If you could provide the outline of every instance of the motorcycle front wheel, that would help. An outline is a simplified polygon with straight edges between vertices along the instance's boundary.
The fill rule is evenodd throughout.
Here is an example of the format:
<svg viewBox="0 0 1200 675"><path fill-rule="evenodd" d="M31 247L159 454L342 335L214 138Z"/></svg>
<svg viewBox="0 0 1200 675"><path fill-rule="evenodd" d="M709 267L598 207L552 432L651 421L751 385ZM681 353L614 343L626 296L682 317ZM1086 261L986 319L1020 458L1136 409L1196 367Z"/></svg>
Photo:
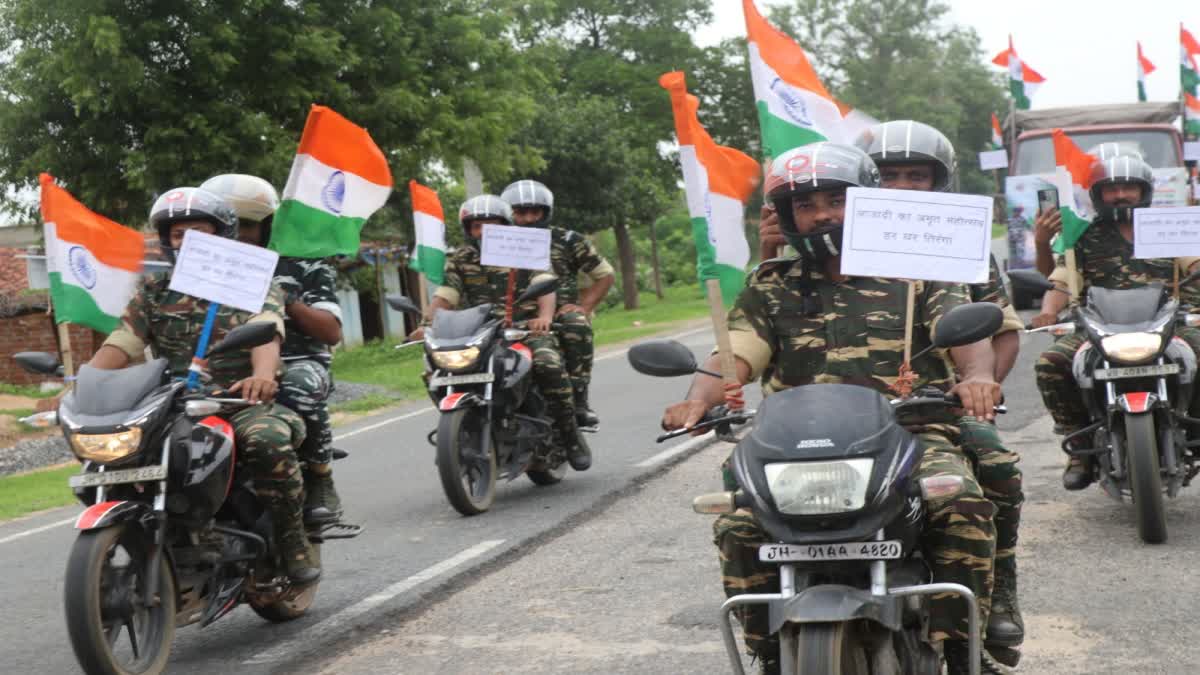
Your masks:
<svg viewBox="0 0 1200 675"><path fill-rule="evenodd" d="M439 476L447 499L456 510L467 517L488 511L495 497L497 468L495 453L486 419L481 410L469 408L444 413L441 417L437 433L437 464Z"/></svg>
<svg viewBox="0 0 1200 675"><path fill-rule="evenodd" d="M1144 542L1152 544L1163 543L1167 538L1162 479L1160 469L1159 454L1153 414L1128 415L1124 417L1126 436L1126 456L1129 467L1130 486L1137 519L1138 534Z"/></svg>
<svg viewBox="0 0 1200 675"><path fill-rule="evenodd" d="M161 673L165 670L175 630L176 594L174 580L165 555L160 557L158 589L147 589L146 572L151 543L147 534L136 524L123 523L99 530L81 532L70 551L64 583L65 614L69 638L81 669L90 675L137 675ZM158 602L149 608L146 599L157 595Z"/></svg>
<svg viewBox="0 0 1200 675"><path fill-rule="evenodd" d="M870 675L867 648L849 622L801 624L796 631L795 675Z"/></svg>

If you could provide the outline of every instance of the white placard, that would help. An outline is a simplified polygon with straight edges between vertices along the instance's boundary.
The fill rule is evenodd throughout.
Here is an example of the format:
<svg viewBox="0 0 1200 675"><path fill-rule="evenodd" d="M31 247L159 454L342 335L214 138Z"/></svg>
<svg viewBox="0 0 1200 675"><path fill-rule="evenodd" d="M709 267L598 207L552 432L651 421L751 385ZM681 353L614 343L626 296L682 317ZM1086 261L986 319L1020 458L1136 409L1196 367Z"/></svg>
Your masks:
<svg viewBox="0 0 1200 675"><path fill-rule="evenodd" d="M979 153L979 158L981 170L1007 169L1009 161L1006 149L1003 148L989 151L984 151Z"/></svg>
<svg viewBox="0 0 1200 675"><path fill-rule="evenodd" d="M1183 144L1183 153L1185 161L1196 161L1200 160L1200 141L1185 141Z"/></svg>
<svg viewBox="0 0 1200 675"><path fill-rule="evenodd" d="M481 264L487 266L504 267L535 270L550 270L550 259L551 231L547 228L520 227L491 224L484 224L482 233Z"/></svg>
<svg viewBox="0 0 1200 675"><path fill-rule="evenodd" d="M269 291L279 257L278 253L264 248L194 230L186 231L172 274L169 286L171 290L254 313L260 312Z"/></svg>
<svg viewBox="0 0 1200 675"><path fill-rule="evenodd" d="M1200 207L1172 207L1168 208L1142 208L1134 210L1134 258L1166 258L1200 256Z"/></svg>
<svg viewBox="0 0 1200 675"><path fill-rule="evenodd" d="M982 283L988 279L993 203L992 197L951 193L865 188L847 189L841 272L847 275L973 283Z"/></svg>
<svg viewBox="0 0 1200 675"><path fill-rule="evenodd" d="M1192 187L1193 189L1193 197L1198 200L1200 200L1200 181L1195 182Z"/></svg>

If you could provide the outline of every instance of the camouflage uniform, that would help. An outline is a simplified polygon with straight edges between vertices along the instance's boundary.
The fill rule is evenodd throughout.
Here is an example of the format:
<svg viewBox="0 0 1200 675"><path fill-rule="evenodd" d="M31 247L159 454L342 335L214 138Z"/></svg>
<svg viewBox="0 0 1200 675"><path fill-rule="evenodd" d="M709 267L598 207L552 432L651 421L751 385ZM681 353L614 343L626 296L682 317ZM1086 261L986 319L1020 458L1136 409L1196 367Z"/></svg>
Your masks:
<svg viewBox="0 0 1200 675"><path fill-rule="evenodd" d="M551 227L551 269L560 281L556 292L558 307L579 302L578 274L582 272L595 281L615 273L611 265L602 257L589 239L575 231L557 227ZM567 312L558 314L555 321L559 326L555 331L562 349L562 354L575 396L576 404L585 405L593 365L594 347L593 334L589 317L581 312Z"/></svg>
<svg viewBox="0 0 1200 675"><path fill-rule="evenodd" d="M996 536L995 570L998 575L1005 571L1015 575L1016 565L1016 549L1023 493L1021 472L1017 465L1020 456L1003 445L994 424L965 416L959 422L962 449L975 465L976 476L986 497L996 506L994 521ZM1005 321L998 333L1023 329L1024 325L1012 306L995 257L991 255L989 280L983 284L969 286L971 302L991 302L1001 307L1005 314Z"/></svg>
<svg viewBox="0 0 1200 675"><path fill-rule="evenodd" d="M1091 286L1110 289L1127 289L1143 287L1153 282L1159 282L1169 287L1173 280L1173 265L1178 261L1185 271L1196 258L1164 259L1135 259L1133 244L1124 239L1115 225L1095 223L1086 230L1076 244L1076 264L1083 299ZM1073 378L1072 365L1075 353L1086 341L1086 336L1077 333L1064 336L1042 354L1035 367L1037 384L1047 408L1055 421L1057 432L1066 435L1087 425L1090 419L1087 407ZM1175 332L1200 355L1200 332L1193 328L1179 327ZM1067 285L1069 277L1064 258L1060 257L1050 280ZM1200 298L1194 287L1183 289L1181 302L1195 306ZM1200 394L1191 403L1191 416L1200 412Z"/></svg>
<svg viewBox="0 0 1200 675"><path fill-rule="evenodd" d="M307 430L305 443L296 449L301 460L317 464L329 464L332 460L332 433L326 400L333 387L329 371L332 360L328 345L305 333L289 318L285 318L286 336L282 349L282 357L286 366L277 401L298 413L304 421ZM336 272L327 261L316 259L281 258L276 269L276 279L288 295L287 303L298 301L313 308L330 312L341 322L341 311L335 294Z"/></svg>
<svg viewBox="0 0 1200 675"><path fill-rule="evenodd" d="M302 483L295 449L305 440L304 422L289 408L273 403L250 406L228 416L235 433L240 468L253 479L255 491L275 517L281 544L289 551L307 550L308 544L301 522ZM148 345L156 358L167 358L173 376L186 377L210 302L169 290L170 275L160 274L145 279L123 314L121 324L103 343L122 350L134 361L141 360ZM283 311L284 295L279 285L274 284L260 313L256 316L226 305L219 308L210 338L212 345L235 327L254 321L269 321L276 324L280 333L284 331ZM250 350L238 350L212 356L207 363L213 386L226 387L253 374Z"/></svg>
<svg viewBox="0 0 1200 675"><path fill-rule="evenodd" d="M896 382L903 355L907 287L904 282L878 278L851 278L837 284L815 269L805 272L805 262L794 258L764 262L750 276L728 319L734 353L751 366L752 378L762 376L766 395L790 387L816 383L861 384L886 393ZM961 583L976 593L984 623L989 609L994 549L993 508L974 477L967 459L956 445L957 427L942 424L913 429L926 448L914 479L937 475L961 476L966 490L959 495L927 502L923 544L935 581ZM719 547L725 594L778 592L778 568L757 561L757 547L770 539L747 510L719 517L714 524L714 543ZM912 348L915 353L929 344L934 325L948 309L970 301L965 285L916 282L918 300ZM967 619L961 602L949 595L931 600L931 639L966 639ZM739 610L749 651L770 661L778 651L778 641L766 635L766 612L760 605ZM954 379L941 354L928 353L912 363L918 386L933 385L947 390Z"/></svg>
<svg viewBox="0 0 1200 675"><path fill-rule="evenodd" d="M480 265L480 252L474 246L461 246L446 261L443 283L435 292L434 296L441 298L454 307L466 308L491 303L493 317L502 318L504 314L509 269ZM545 398L550 415L555 420L560 442L569 448L575 444L576 427L573 391L560 354L558 341L552 333L538 336L530 335L524 342L533 352L533 378ZM535 281L551 276L546 273L517 269L514 297ZM513 307L513 322L530 321L537 316L537 300L534 299Z"/></svg>

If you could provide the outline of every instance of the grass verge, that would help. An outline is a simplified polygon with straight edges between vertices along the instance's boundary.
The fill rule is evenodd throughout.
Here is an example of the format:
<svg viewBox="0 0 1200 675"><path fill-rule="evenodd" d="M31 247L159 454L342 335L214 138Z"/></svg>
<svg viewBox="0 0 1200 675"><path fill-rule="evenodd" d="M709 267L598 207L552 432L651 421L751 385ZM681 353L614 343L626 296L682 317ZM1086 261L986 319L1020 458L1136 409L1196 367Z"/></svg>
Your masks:
<svg viewBox="0 0 1200 675"><path fill-rule="evenodd" d="M994 222L991 230L992 238L994 239L1007 237L1007 223L998 223Z"/></svg>
<svg viewBox="0 0 1200 675"><path fill-rule="evenodd" d="M32 512L66 505L75 501L75 495L67 485L68 477L79 472L79 466L73 463L67 466L39 470L28 473L0 478L0 520L6 520Z"/></svg>

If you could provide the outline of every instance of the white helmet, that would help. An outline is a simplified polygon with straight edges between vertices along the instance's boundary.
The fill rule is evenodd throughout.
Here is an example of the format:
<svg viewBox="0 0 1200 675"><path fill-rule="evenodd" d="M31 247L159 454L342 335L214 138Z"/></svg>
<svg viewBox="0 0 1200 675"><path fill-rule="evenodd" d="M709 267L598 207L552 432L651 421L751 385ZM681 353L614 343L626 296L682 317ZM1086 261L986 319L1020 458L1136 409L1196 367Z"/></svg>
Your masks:
<svg viewBox="0 0 1200 675"><path fill-rule="evenodd" d="M262 223L272 216L279 206L279 197L274 187L264 179L252 175L240 174L222 174L206 180L200 187L225 199L233 208L239 220Z"/></svg>

